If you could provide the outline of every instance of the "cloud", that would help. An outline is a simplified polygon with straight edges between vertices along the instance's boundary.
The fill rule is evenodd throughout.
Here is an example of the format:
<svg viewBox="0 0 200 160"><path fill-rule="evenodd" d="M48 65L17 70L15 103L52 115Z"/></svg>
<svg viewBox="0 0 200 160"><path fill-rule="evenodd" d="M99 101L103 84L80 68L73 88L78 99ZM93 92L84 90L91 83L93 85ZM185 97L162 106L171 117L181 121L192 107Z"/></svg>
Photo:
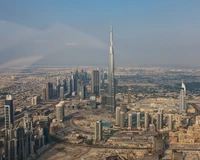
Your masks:
<svg viewBox="0 0 200 160"><path fill-rule="evenodd" d="M74 42L67 42L66 41L65 46L77 46L78 44Z"/></svg>
<svg viewBox="0 0 200 160"><path fill-rule="evenodd" d="M43 58L43 56L31 56L29 57L24 57L17 59L15 59L1 65L0 64L0 69L4 69L16 67L20 67L25 68L29 66L34 63Z"/></svg>

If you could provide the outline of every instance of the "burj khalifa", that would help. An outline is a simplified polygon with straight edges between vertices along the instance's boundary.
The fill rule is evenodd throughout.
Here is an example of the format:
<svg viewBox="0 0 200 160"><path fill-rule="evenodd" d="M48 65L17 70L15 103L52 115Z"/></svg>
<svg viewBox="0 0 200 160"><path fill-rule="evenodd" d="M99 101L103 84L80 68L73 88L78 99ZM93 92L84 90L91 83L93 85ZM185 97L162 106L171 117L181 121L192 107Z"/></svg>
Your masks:
<svg viewBox="0 0 200 160"><path fill-rule="evenodd" d="M115 112L115 107L116 109L115 102L115 75L114 71L115 73L114 60L114 54L113 39L113 28L111 24L110 35L110 47L109 62L108 80L108 97L107 101L108 101L107 103L112 112Z"/></svg>

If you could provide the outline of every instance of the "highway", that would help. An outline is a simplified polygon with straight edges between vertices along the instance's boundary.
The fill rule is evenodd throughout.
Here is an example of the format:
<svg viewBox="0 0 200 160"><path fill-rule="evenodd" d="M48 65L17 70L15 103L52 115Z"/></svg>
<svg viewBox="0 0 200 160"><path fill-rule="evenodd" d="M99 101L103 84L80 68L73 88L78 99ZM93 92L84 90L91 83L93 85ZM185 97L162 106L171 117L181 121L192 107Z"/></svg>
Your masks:
<svg viewBox="0 0 200 160"><path fill-rule="evenodd" d="M191 120L195 117L199 115L200 115L200 109L195 103L191 103L187 105L192 105L196 111L196 113L190 117L188 118L187 119L187 123L182 127L184 128L186 128L191 124Z"/></svg>

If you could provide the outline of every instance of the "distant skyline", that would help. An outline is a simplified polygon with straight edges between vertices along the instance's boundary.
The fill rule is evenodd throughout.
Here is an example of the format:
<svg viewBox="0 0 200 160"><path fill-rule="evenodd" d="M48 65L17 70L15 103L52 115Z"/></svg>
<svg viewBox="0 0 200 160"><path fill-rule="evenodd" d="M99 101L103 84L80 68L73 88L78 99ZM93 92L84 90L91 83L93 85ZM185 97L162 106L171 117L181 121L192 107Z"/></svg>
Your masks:
<svg viewBox="0 0 200 160"><path fill-rule="evenodd" d="M109 32L111 22L114 28L114 41L116 66L158 65L189 66L200 66L199 60L200 58L200 1L177 0L169 1L164 1L156 0L150 1L146 0L140 1L104 0L90 0L56 1L52 0L34 1L29 1L23 0L19 1L13 0L0 1L0 69L18 65L29 66L32 64L39 65L76 66L81 65L108 66L109 56Z"/></svg>

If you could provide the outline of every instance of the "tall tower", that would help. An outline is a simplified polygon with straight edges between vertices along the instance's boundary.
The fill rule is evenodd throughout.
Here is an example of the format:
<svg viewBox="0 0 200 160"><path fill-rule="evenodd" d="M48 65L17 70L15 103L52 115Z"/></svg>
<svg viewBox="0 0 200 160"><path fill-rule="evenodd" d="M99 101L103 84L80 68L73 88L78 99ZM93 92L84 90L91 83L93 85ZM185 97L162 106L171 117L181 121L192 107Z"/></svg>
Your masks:
<svg viewBox="0 0 200 160"><path fill-rule="evenodd" d="M96 95L97 96L99 96L100 92L100 75L98 70L93 70L92 73L92 93Z"/></svg>
<svg viewBox="0 0 200 160"><path fill-rule="evenodd" d="M115 116L116 120L116 125L119 126L120 124L120 113L121 107L116 107L116 118Z"/></svg>
<svg viewBox="0 0 200 160"><path fill-rule="evenodd" d="M186 108L187 110L186 105L186 101L185 103L186 95L186 87L184 83L183 82L182 80L180 95L180 110L182 114L185 114L186 112Z"/></svg>
<svg viewBox="0 0 200 160"><path fill-rule="evenodd" d="M144 125L145 130L148 130L149 124L149 113L147 112L145 112Z"/></svg>
<svg viewBox="0 0 200 160"><path fill-rule="evenodd" d="M96 142L100 142L102 139L102 121L100 120L98 121L96 121L95 126L95 140Z"/></svg>
<svg viewBox="0 0 200 160"><path fill-rule="evenodd" d="M120 111L120 128L124 128L125 126L125 113L122 111Z"/></svg>
<svg viewBox="0 0 200 160"><path fill-rule="evenodd" d="M140 124L140 112L137 112L137 129L140 129L141 125Z"/></svg>
<svg viewBox="0 0 200 160"><path fill-rule="evenodd" d="M132 129L133 125L132 118L132 113L129 113L128 116L128 129Z"/></svg>
<svg viewBox="0 0 200 160"><path fill-rule="evenodd" d="M172 117L171 113L168 117L168 129L171 131L173 128Z"/></svg>
<svg viewBox="0 0 200 160"><path fill-rule="evenodd" d="M14 109L13 100L11 95L6 95L4 110L5 120L5 129L6 129L14 127Z"/></svg>
<svg viewBox="0 0 200 160"><path fill-rule="evenodd" d="M113 28L111 24L110 37L110 47L109 62L109 75L108 79L109 77L108 82L108 105L111 109L112 112L116 111L115 110L115 81L114 66L114 54L113 39Z"/></svg>
<svg viewBox="0 0 200 160"><path fill-rule="evenodd" d="M131 103L131 88L129 88L128 91L128 104Z"/></svg>

